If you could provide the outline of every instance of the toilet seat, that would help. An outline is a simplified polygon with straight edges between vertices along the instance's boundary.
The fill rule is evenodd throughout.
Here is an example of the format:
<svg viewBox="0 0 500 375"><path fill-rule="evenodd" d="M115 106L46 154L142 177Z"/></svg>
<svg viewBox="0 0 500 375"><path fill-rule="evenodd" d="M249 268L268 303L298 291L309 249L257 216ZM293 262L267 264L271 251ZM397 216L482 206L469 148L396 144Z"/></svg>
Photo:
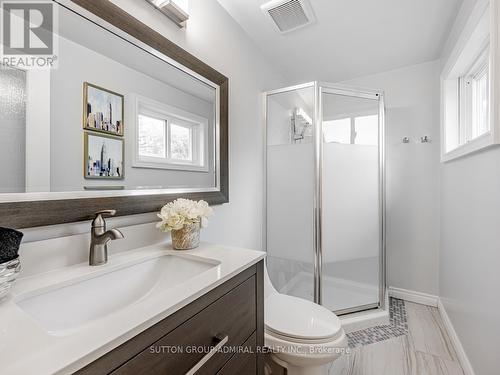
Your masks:
<svg viewBox="0 0 500 375"><path fill-rule="evenodd" d="M265 301L265 323L266 333L282 340L291 342L317 344L330 342L334 341L343 334L340 319L332 312L324 307L303 299L278 293L272 293Z"/></svg>

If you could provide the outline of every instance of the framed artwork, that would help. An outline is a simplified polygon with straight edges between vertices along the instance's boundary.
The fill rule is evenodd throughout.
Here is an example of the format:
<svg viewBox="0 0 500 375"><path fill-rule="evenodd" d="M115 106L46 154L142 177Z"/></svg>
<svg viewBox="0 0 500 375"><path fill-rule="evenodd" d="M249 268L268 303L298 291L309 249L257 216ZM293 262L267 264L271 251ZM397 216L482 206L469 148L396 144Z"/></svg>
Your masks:
<svg viewBox="0 0 500 375"><path fill-rule="evenodd" d="M84 81L84 98L83 125L85 129L101 132L118 136L124 136L124 96L114 92Z"/></svg>
<svg viewBox="0 0 500 375"><path fill-rule="evenodd" d="M87 179L116 179L114 180L124 179L124 140L118 137L90 132L85 132L84 137L84 177Z"/></svg>

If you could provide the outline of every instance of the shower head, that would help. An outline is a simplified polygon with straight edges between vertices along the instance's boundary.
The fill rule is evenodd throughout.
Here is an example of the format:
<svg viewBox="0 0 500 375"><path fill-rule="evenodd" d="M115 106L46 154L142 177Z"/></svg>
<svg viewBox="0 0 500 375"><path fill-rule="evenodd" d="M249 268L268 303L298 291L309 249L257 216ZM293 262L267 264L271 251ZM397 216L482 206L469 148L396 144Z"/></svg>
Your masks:
<svg viewBox="0 0 500 375"><path fill-rule="evenodd" d="M310 116L301 108L295 108L292 116L291 121L292 139L295 143L298 141L303 140L305 136L310 134L312 127L312 120Z"/></svg>

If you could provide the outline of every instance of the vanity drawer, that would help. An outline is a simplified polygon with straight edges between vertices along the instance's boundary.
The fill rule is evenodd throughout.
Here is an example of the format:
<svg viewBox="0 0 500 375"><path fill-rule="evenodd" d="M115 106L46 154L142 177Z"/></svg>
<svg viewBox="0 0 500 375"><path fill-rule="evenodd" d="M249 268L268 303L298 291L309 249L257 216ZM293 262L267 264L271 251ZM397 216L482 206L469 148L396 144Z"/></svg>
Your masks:
<svg viewBox="0 0 500 375"><path fill-rule="evenodd" d="M258 359L256 351L256 332L241 346L249 352L243 352L234 354L233 356L216 375L255 375L257 372L257 359Z"/></svg>
<svg viewBox="0 0 500 375"><path fill-rule="evenodd" d="M205 357L210 349L227 336L227 343L223 346L237 346L243 344L257 329L256 282L257 277L253 276L220 298L159 340L114 371L113 375L160 374L185 374ZM197 373L202 374L216 374L231 357L233 353L218 352L213 355ZM193 348L201 348L204 350L193 350Z"/></svg>

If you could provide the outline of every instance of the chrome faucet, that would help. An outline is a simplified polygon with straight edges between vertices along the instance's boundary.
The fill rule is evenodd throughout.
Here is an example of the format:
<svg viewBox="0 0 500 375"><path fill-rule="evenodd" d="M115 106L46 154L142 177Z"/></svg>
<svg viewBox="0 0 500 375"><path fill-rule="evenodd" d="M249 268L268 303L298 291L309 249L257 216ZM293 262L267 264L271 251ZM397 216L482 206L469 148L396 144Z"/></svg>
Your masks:
<svg viewBox="0 0 500 375"><path fill-rule="evenodd" d="M123 235L119 230L115 229L106 230L106 223L102 215L114 216L117 212L114 210L104 210L96 213L91 228L91 240L89 258L89 266L95 266L107 263L108 258L107 243L111 240L121 239L125 237Z"/></svg>

